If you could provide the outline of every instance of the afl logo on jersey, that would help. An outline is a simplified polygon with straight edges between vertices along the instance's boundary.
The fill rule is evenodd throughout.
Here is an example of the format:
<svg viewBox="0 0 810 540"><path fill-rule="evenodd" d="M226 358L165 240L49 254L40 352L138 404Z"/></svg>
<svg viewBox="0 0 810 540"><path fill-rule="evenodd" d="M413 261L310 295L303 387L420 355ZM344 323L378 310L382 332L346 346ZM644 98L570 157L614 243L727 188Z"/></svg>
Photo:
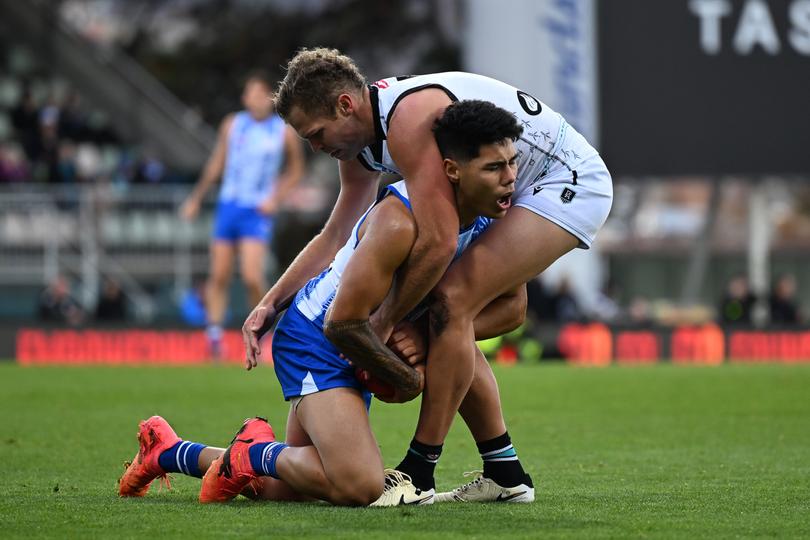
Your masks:
<svg viewBox="0 0 810 540"><path fill-rule="evenodd" d="M379 80L374 83L374 86L376 86L381 89L386 89L389 87L389 83L385 80Z"/></svg>
<svg viewBox="0 0 810 540"><path fill-rule="evenodd" d="M530 95L522 91L518 90L517 93L518 100L521 106L526 113L533 116L537 115L541 113L542 109L540 102L536 99Z"/></svg>

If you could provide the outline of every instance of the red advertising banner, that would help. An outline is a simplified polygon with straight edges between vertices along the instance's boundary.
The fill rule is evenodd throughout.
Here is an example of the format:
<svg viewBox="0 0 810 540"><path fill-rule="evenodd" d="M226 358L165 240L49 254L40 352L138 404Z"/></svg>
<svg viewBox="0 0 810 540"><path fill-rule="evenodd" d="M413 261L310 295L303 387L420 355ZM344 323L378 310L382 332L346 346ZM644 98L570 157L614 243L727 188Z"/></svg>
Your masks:
<svg viewBox="0 0 810 540"><path fill-rule="evenodd" d="M667 328L634 329L611 327L601 323L590 323L548 328L542 342L556 347L554 359L561 358L572 364L586 366L600 366L668 362L684 365L718 365L723 363L750 362L810 363L810 329L780 330L750 330L723 328L713 324ZM15 358L21 365L72 364L141 365L146 364L177 365L212 363L204 331L182 329L68 329L0 328L0 359ZM230 330L224 333L222 363L241 364L244 360L244 347L240 331ZM505 346L495 359L500 363L513 363L519 361L515 344ZM265 362L271 362L271 339L268 335L262 347Z"/></svg>
<svg viewBox="0 0 810 540"><path fill-rule="evenodd" d="M732 361L739 362L770 362L777 361L787 363L810 362L810 331L797 332L736 331L729 335L729 356Z"/></svg>
<svg viewBox="0 0 810 540"><path fill-rule="evenodd" d="M51 364L195 364L208 363L212 361L205 335L202 331L173 330L48 330L22 328L16 334L16 359L22 365ZM222 357L217 360L229 363L240 363L244 361L244 346L240 332L232 330L224 332ZM263 344L263 352L266 361L270 361L270 339Z"/></svg>

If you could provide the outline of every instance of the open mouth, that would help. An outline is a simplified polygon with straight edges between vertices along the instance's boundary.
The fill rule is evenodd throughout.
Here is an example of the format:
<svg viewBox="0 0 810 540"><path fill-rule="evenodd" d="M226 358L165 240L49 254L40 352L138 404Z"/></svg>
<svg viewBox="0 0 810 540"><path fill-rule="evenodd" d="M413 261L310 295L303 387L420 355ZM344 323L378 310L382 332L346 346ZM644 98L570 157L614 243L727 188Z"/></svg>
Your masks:
<svg viewBox="0 0 810 540"><path fill-rule="evenodd" d="M511 207L512 201L511 202L512 197L512 193L509 194L504 196L500 198L499 198L497 202L500 207L505 210Z"/></svg>

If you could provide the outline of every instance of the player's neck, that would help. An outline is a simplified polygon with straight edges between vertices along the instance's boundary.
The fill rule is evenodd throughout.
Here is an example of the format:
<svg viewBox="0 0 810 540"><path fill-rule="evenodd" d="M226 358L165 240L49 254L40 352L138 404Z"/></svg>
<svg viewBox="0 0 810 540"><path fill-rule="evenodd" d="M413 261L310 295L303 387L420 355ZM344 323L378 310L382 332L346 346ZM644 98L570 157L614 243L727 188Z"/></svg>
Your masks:
<svg viewBox="0 0 810 540"><path fill-rule="evenodd" d="M459 211L459 217L460 229L464 229L468 227L474 223L476 216L470 215L472 216L465 216Z"/></svg>
<svg viewBox="0 0 810 540"><path fill-rule="evenodd" d="M259 122L263 121L270 117L273 113L273 109L257 111L252 110L248 109L248 112L252 119Z"/></svg>
<svg viewBox="0 0 810 540"><path fill-rule="evenodd" d="M361 95L362 100L357 107L356 114L363 127L363 131L365 146L373 145L377 141L376 137L375 124L373 116L373 109L371 103L371 97L368 87L364 87Z"/></svg>
<svg viewBox="0 0 810 540"><path fill-rule="evenodd" d="M460 198L458 187L454 184L455 199L456 209L459 220L460 228L463 229L471 225L475 220L477 216L474 212L465 207Z"/></svg>
<svg viewBox="0 0 810 540"><path fill-rule="evenodd" d="M257 113L252 111L248 111L249 116L258 122L265 120L267 120L273 113L273 111L266 112L264 111Z"/></svg>

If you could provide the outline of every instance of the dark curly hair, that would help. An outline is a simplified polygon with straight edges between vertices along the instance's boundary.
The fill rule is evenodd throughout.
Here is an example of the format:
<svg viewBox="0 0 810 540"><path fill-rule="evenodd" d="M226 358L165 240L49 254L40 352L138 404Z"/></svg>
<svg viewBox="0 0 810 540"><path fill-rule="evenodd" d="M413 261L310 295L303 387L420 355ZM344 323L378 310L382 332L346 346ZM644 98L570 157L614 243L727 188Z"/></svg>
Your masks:
<svg viewBox="0 0 810 540"><path fill-rule="evenodd" d="M481 100L464 100L453 103L447 107L442 116L434 122L433 132L442 157L466 161L472 160L478 156L481 146L500 142L508 138L515 142L524 131L514 115L490 102Z"/></svg>
<svg viewBox="0 0 810 540"><path fill-rule="evenodd" d="M351 58L342 54L337 49L319 48L309 49L303 48L288 62L286 75L278 87L275 98L275 107L278 114L285 119L293 107L297 106L307 114L322 115L332 119L336 116L337 97L343 93L361 91L367 82Z"/></svg>

